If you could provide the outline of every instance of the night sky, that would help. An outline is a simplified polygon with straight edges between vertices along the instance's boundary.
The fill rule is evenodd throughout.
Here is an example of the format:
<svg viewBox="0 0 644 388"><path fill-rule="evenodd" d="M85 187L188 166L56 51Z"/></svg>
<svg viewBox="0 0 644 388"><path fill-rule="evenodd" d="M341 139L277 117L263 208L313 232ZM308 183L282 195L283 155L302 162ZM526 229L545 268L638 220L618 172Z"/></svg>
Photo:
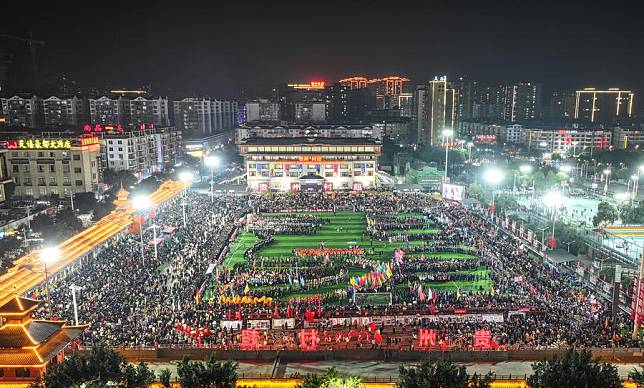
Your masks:
<svg viewBox="0 0 644 388"><path fill-rule="evenodd" d="M478 1L474 2L404 1L373 2L359 1L210 1L196 2L92 1L83 2L51 1L39 5L26 1L4 3L1 32L14 35L24 35L31 30L35 38L47 41L46 47L40 51L40 64L43 74L50 78L63 73L84 87L152 85L156 93L234 97L255 85L320 79L328 82L350 75L380 76L385 75L404 75L419 83L436 75L448 74L451 78L465 73L475 79L494 81L535 80L550 88L605 87L611 86L644 90L644 28L636 2L602 1L564 1L556 2L530 1ZM20 46L0 39L0 48L5 52L19 50Z"/></svg>

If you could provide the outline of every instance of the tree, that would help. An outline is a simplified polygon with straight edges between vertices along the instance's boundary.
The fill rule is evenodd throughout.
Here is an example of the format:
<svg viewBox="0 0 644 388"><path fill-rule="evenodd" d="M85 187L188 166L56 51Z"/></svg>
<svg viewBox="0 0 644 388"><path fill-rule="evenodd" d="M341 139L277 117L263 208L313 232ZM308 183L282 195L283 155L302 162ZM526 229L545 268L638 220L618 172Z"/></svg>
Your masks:
<svg viewBox="0 0 644 388"><path fill-rule="evenodd" d="M617 212L614 206L607 202L602 202L598 204L597 212L593 218L593 225L597 226L601 224L612 223L618 218Z"/></svg>
<svg viewBox="0 0 644 388"><path fill-rule="evenodd" d="M534 388L556 388L567 387L571 388L594 387L616 388L621 386L620 379L615 366L604 363L599 363L592 359L592 354L588 351L578 352L570 348L562 358L556 357L552 360L535 362L532 366L534 374L528 377L528 384Z"/></svg>
<svg viewBox="0 0 644 388"><path fill-rule="evenodd" d="M237 364L230 361L218 362L212 354L206 362L198 361L191 361L187 356L178 364L177 371L181 387L186 388L198 388L202 387L219 388L234 388L237 378Z"/></svg>
<svg viewBox="0 0 644 388"><path fill-rule="evenodd" d="M361 386L361 378L353 376L349 376L339 373L334 367L327 369L324 375L310 374L304 376L302 384L297 387L299 388L357 388Z"/></svg>
<svg viewBox="0 0 644 388"><path fill-rule="evenodd" d="M96 197L93 192L85 192L81 193L75 194L74 199L74 204L76 210L82 213L88 213L92 211L95 207L97 203Z"/></svg>
<svg viewBox="0 0 644 388"><path fill-rule="evenodd" d="M159 376L160 384L161 384L163 388L171 388L171 372L169 369L165 368L160 371Z"/></svg>
<svg viewBox="0 0 644 388"><path fill-rule="evenodd" d="M644 369L639 369L635 368L629 373L628 377L639 385L637 386L644 386Z"/></svg>
<svg viewBox="0 0 644 388"><path fill-rule="evenodd" d="M102 386L108 382L115 383L121 382L127 365L125 358L120 354L102 346L98 346L93 348L89 355L80 355L76 353L66 359L61 363L50 366L44 376L39 378L32 383L31 388L45 388L72 387L84 384L91 384L85 386Z"/></svg>
<svg viewBox="0 0 644 388"><path fill-rule="evenodd" d="M636 206L630 203L620 206L619 211L620 217L623 223L630 224L644 224L644 201L642 201Z"/></svg>
<svg viewBox="0 0 644 388"><path fill-rule="evenodd" d="M129 170L115 171L111 169L106 169L103 173L103 182L109 186L114 191L118 190L122 184L126 189L137 184L137 179Z"/></svg>
<svg viewBox="0 0 644 388"><path fill-rule="evenodd" d="M492 375L488 374L484 376L475 375L470 378L464 366L457 366L447 360L433 360L427 361L416 367L405 368L401 365L399 373L399 382L398 387L403 388L423 388L430 387L453 388L466 388L470 386L480 388L488 388L492 380Z"/></svg>
<svg viewBox="0 0 644 388"><path fill-rule="evenodd" d="M129 363L125 368L123 372L123 381L124 385L128 388L147 388L151 384L154 379L154 374L148 367L145 363L141 362L141 363L135 367Z"/></svg>

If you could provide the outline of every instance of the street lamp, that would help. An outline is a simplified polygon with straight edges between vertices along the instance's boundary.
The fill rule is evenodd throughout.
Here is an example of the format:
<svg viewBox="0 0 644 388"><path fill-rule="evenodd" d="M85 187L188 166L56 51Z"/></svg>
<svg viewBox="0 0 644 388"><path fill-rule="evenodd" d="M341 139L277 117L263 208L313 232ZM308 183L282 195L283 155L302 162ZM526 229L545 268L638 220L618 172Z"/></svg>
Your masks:
<svg viewBox="0 0 644 388"><path fill-rule="evenodd" d="M187 202L186 204L187 189L193 179L193 175L190 171L185 171L179 174L179 176L180 180L187 184L184 193L182 205L183 215L183 223L184 229L186 226L186 210Z"/></svg>
<svg viewBox="0 0 644 388"><path fill-rule="evenodd" d="M449 129L443 129L442 134L444 139L445 149L445 164L444 179L444 183L447 183L447 181L448 175L447 177L448 160L449 142L449 138L454 134L453 130Z"/></svg>
<svg viewBox="0 0 644 388"><path fill-rule="evenodd" d="M150 200L148 196L144 195L138 195L132 199L132 207L139 213L140 219L140 226L139 224L140 232L141 258L143 266L145 266L144 242L143 237L144 212L149 208L150 204Z"/></svg>
<svg viewBox="0 0 644 388"><path fill-rule="evenodd" d="M211 199L211 203L214 203L214 168L218 166L220 162L219 158L213 155L214 156L209 156L205 158L205 163L209 168L210 166L211 178L210 185Z"/></svg>
<svg viewBox="0 0 644 388"><path fill-rule="evenodd" d="M492 202L491 206L492 210L492 220L494 220L495 192L496 187L503 179L504 174L500 169L492 168L485 171L483 177L486 182L492 186Z"/></svg>
<svg viewBox="0 0 644 388"><path fill-rule="evenodd" d="M607 195L608 189L609 177L611 173L611 171L610 169L606 169L602 172L605 176L604 195Z"/></svg>
<svg viewBox="0 0 644 388"><path fill-rule="evenodd" d="M49 315L51 319L52 315L52 307L50 291L50 287L48 273L48 266L56 262L61 258L61 254L57 247L46 247L41 250L40 255L40 260L44 266L45 274L45 284L47 296Z"/></svg>
<svg viewBox="0 0 644 388"><path fill-rule="evenodd" d="M555 237L555 226L557 210L560 207L565 203L565 198L560 192L556 191L551 191L544 196L544 203L547 207L551 207L553 210L553 214L552 235L551 235L553 242Z"/></svg>

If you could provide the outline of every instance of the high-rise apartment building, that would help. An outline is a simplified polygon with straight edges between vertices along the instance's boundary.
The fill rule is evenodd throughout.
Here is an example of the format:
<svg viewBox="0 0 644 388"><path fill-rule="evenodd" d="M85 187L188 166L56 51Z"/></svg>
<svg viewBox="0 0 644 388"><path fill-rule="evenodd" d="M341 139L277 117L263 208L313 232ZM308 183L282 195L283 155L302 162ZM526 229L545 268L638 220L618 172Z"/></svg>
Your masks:
<svg viewBox="0 0 644 388"><path fill-rule="evenodd" d="M618 123L622 119L631 117L634 97L634 92L627 90L621 90L618 88L610 88L606 90L600 90L593 88L584 88L586 89L576 91L575 114L575 118L583 121L604 124Z"/></svg>
<svg viewBox="0 0 644 388"><path fill-rule="evenodd" d="M537 118L539 113L540 88L537 84L530 82L522 82L506 87L505 107L504 120L511 122L524 122Z"/></svg>
<svg viewBox="0 0 644 388"><path fill-rule="evenodd" d="M17 96L12 96L14 97L0 99L2 106L2 110L5 121L5 125L12 126L17 126L27 128L34 128L39 127L42 123L42 100L36 96L23 97Z"/></svg>
<svg viewBox="0 0 644 388"><path fill-rule="evenodd" d="M196 135L208 135L227 130L232 129L237 125L237 102L232 100L214 100L202 98L186 98L173 102L174 112L175 127L183 132L185 136Z"/></svg>
<svg viewBox="0 0 644 388"><path fill-rule="evenodd" d="M125 99L121 97L115 98L111 98L104 96L97 98L90 98L88 101L90 117L90 123L95 124L113 126L121 125L126 126L126 118Z"/></svg>
<svg viewBox="0 0 644 388"><path fill-rule="evenodd" d="M246 105L246 122L270 122L279 121L280 115L280 106L278 103L274 102L264 99L259 99L259 100L247 102Z"/></svg>
<svg viewBox="0 0 644 388"><path fill-rule="evenodd" d="M574 118L575 114L575 108L576 94L573 92L556 91L551 94L550 99L548 113L548 117L552 119L570 119Z"/></svg>
<svg viewBox="0 0 644 388"><path fill-rule="evenodd" d="M480 120L499 121L503 121L505 116L506 98L506 87L501 85L479 85L474 90L474 100L472 106L472 119Z"/></svg>
<svg viewBox="0 0 644 388"><path fill-rule="evenodd" d="M457 91L449 85L446 77L440 77L433 80L427 84L417 88L415 93L417 113L417 122L418 142L421 142L433 145L438 145L442 143L443 135L443 130L447 129L456 130L456 119L458 99Z"/></svg>
<svg viewBox="0 0 644 388"><path fill-rule="evenodd" d="M88 107L87 100L76 96L72 97L64 97L50 96L42 101L43 114L45 126L78 126L87 122L88 118Z"/></svg>
<svg viewBox="0 0 644 388"><path fill-rule="evenodd" d="M173 127L156 127L141 129L137 128L120 132L103 132L101 142L103 168L117 171L126 170L130 171L139 178L144 178L155 172L162 171L169 165L173 165L182 150L182 133Z"/></svg>
<svg viewBox="0 0 644 388"><path fill-rule="evenodd" d="M124 103L126 118L126 122L134 127L139 127L142 125L154 124L154 126L167 127L169 124L169 114L168 99L160 97L151 99L148 99L140 96L129 100L124 100L123 105Z"/></svg>
<svg viewBox="0 0 644 388"><path fill-rule="evenodd" d="M474 101L476 94L477 83L466 77L459 77L453 84L458 93L457 116L458 121L467 121L474 117L473 116Z"/></svg>

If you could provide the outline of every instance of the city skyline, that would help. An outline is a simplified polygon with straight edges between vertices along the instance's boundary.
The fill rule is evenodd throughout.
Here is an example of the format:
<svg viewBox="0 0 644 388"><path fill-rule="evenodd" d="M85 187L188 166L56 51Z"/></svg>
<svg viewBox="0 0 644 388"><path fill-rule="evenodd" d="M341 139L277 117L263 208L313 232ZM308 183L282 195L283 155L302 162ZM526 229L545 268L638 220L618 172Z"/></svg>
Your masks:
<svg viewBox="0 0 644 388"><path fill-rule="evenodd" d="M396 74L410 78L417 85L441 75L453 79L461 75L493 82L541 81L549 89L576 89L586 87L617 87L641 90L644 79L635 66L642 58L637 43L642 36L633 16L618 7L605 8L598 3L540 4L536 6L504 2L493 5L471 3L418 5L409 3L387 8L366 3L352 4L329 2L318 8L289 4L253 4L243 7L231 4L202 7L195 5L151 6L147 4L116 5L97 14L87 2L63 10L47 4L29 11L14 4L13 16L2 29L8 35L26 37L30 31L34 38L45 41L47 45L36 48L40 76L43 82L65 75L83 87L153 85L156 94L240 96L255 85L323 80L329 83L353 75L378 76ZM30 59L23 43L3 38L0 44L2 52L13 55L13 63L28 63Z"/></svg>

